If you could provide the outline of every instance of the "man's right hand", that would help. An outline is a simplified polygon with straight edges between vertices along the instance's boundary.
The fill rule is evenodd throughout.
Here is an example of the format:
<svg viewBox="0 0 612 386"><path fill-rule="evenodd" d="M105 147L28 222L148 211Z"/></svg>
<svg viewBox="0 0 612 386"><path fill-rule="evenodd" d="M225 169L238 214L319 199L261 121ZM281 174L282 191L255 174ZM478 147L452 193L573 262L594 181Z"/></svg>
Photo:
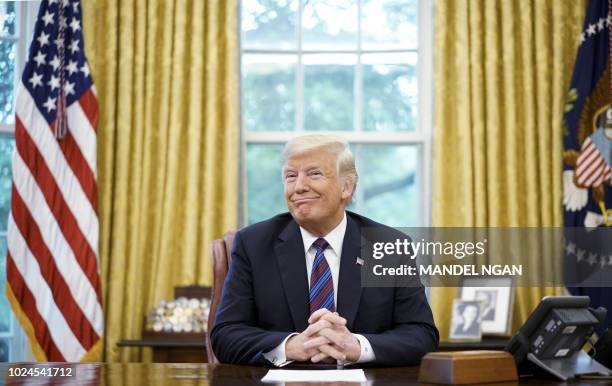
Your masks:
<svg viewBox="0 0 612 386"><path fill-rule="evenodd" d="M299 361L303 362L308 361L314 356L320 353L319 349L313 348L308 349L304 348L304 344L306 340L311 339L303 333L299 333L301 334L294 335L289 338L286 343L285 350L286 359L289 361Z"/></svg>
<svg viewBox="0 0 612 386"><path fill-rule="evenodd" d="M344 325L346 321L338 316L332 314L328 311L323 309L313 313L309 322L312 322L305 331L289 338L286 343L285 349L285 353L287 360L300 361L310 361L313 357L317 356L318 361L322 361L328 357L338 360L346 360L346 355L331 345L326 345L325 354L317 347L307 347L306 342L317 336L322 330L334 328L335 324L325 318L319 317L329 313L333 322L337 322L334 318L339 319L338 323ZM326 339L325 343L328 343Z"/></svg>

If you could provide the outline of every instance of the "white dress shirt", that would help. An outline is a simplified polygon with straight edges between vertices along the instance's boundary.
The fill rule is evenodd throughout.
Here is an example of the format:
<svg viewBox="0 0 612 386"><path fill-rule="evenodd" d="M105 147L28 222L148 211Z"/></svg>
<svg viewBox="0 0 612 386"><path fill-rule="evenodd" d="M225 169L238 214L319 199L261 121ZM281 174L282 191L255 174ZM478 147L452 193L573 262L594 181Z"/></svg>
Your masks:
<svg viewBox="0 0 612 386"><path fill-rule="evenodd" d="M337 307L338 281L343 242L346 231L347 221L346 213L345 212L342 221L331 231L323 237L329 245L324 252L325 257L331 271L334 291L334 303ZM319 238L300 226L300 230L304 246L309 288L312 268L316 254L316 249L312 244ZM266 359L278 367L282 367L292 362L287 360L285 350L286 343L289 338L299 333L292 333L284 341L272 350L263 354ZM363 335L357 334L352 334L359 340L361 349L361 354L357 363L363 363L375 360L375 355L370 343Z"/></svg>

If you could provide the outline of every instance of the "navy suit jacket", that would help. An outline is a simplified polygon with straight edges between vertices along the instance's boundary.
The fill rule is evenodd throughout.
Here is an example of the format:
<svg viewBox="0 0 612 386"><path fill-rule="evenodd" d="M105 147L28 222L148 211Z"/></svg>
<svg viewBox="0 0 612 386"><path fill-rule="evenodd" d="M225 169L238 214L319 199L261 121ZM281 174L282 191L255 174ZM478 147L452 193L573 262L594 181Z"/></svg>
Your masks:
<svg viewBox="0 0 612 386"><path fill-rule="evenodd" d="M271 366L262 354L278 346L290 333L303 331L308 327L309 309L309 290L304 247L299 227L288 212L247 227L236 233L232 250L232 261L224 285L222 295L211 336L213 350L220 361L226 363ZM386 366L417 365L425 353L436 350L439 338L423 287L361 288L361 265L356 264L356 257L361 255L361 227L384 227L374 221L347 211L347 227L343 244L340 265L337 300L337 312L347 320L347 328L353 333L361 334L367 338L373 349L377 360L369 365Z"/></svg>

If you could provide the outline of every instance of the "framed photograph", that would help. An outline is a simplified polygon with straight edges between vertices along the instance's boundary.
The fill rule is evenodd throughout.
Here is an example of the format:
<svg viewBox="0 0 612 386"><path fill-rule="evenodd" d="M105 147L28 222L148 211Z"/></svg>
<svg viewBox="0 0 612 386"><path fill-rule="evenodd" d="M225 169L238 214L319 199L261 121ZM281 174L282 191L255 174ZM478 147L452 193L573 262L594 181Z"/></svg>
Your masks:
<svg viewBox="0 0 612 386"><path fill-rule="evenodd" d="M451 324L450 340L455 341L481 341L481 326L482 304L480 301L464 301L456 298L453 303L453 308Z"/></svg>
<svg viewBox="0 0 612 386"><path fill-rule="evenodd" d="M513 278L467 278L463 280L459 298L464 301L479 301L482 305L482 334L492 336L511 336L511 324L514 296Z"/></svg>

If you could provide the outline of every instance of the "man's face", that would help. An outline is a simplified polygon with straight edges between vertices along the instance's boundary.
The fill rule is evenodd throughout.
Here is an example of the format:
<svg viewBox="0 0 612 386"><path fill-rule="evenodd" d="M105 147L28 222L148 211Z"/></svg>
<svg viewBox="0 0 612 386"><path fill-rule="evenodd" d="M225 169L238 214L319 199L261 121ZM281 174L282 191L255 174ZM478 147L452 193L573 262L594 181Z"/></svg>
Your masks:
<svg viewBox="0 0 612 386"><path fill-rule="evenodd" d="M483 302L483 305L485 308L489 306L491 302L491 300L490 296L487 292L477 291L475 295L475 299L480 301Z"/></svg>
<svg viewBox="0 0 612 386"><path fill-rule="evenodd" d="M478 313L478 309L476 306L467 304L465 307L462 315L464 319L464 323L474 320L477 317Z"/></svg>
<svg viewBox="0 0 612 386"><path fill-rule="evenodd" d="M334 226L342 219L344 208L351 192L352 187L338 176L336 157L325 150L317 150L304 153L288 158L283 167L284 190L288 208L294 218L300 225L309 230L322 228L328 231L325 227Z"/></svg>

